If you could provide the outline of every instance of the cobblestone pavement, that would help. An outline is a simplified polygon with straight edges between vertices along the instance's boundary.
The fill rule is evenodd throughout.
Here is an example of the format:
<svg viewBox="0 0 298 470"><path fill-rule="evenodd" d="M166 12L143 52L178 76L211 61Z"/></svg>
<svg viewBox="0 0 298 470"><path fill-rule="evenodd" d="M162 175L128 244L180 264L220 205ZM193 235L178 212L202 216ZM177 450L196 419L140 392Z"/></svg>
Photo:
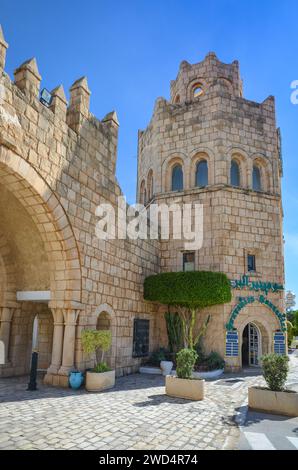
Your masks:
<svg viewBox="0 0 298 470"><path fill-rule="evenodd" d="M40 384L38 392L25 391L28 378L0 379L0 449L218 449L234 447L235 440L239 438L239 431L234 419L236 414L241 411L242 404L247 394L247 385L259 383L261 379L258 375L245 376L241 375L225 375L214 381L206 382L205 394L206 398L201 403L167 397L164 393L164 377L135 374L125 377L119 378L114 389L100 393L88 393L83 390L75 392L71 390L46 387Z"/></svg>
<svg viewBox="0 0 298 470"><path fill-rule="evenodd" d="M116 387L112 390L100 393L88 393L83 390L75 392L71 390L48 387L40 384L38 392L26 392L27 377L20 378L0 379L0 449L185 449L222 449L235 448L239 437L239 430L236 422L244 411L248 385L263 384L259 371L251 369L242 374L224 375L218 379L205 383L205 400L196 402L167 397L164 392L164 377L136 374L117 379ZM290 377L292 383L298 380L297 369L292 367Z"/></svg>

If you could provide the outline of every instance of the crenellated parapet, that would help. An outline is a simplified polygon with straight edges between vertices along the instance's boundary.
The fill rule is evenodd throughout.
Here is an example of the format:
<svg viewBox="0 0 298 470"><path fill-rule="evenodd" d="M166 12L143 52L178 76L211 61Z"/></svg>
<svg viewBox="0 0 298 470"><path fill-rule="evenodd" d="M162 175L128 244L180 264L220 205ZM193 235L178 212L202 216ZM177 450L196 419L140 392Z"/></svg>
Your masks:
<svg viewBox="0 0 298 470"><path fill-rule="evenodd" d="M49 167L57 166L52 173L54 178L55 170L58 175L61 156L65 161L73 159L72 153L66 150L76 148L78 141L87 140L89 164L97 169L108 173L112 178L115 172L119 122L115 111L109 113L101 120L94 117L90 112L90 92L86 77L81 77L72 84L69 91L69 105L62 85L55 87L51 92L51 101L48 106L40 101L41 83L42 78L39 72L36 59L31 57L14 70L14 83L4 72L6 53L8 45L4 38L3 30L0 25L0 84L1 88L0 99L0 142L24 157L32 158L32 163L47 171ZM29 144L33 141L40 140L36 149ZM54 158L55 151L59 153L59 158ZM65 134L61 145L61 132ZM57 137L57 145L52 143ZM43 160L47 156L47 161Z"/></svg>
<svg viewBox="0 0 298 470"><path fill-rule="evenodd" d="M238 97L242 97L242 81L240 77L239 66L238 60L229 64L221 63L214 52L210 52L206 56L204 60L195 64L190 64L186 61L181 62L178 74L176 79L171 81L171 102L176 104L180 103L191 102L195 100L204 93L208 92L209 89L218 84L225 88L231 94Z"/></svg>

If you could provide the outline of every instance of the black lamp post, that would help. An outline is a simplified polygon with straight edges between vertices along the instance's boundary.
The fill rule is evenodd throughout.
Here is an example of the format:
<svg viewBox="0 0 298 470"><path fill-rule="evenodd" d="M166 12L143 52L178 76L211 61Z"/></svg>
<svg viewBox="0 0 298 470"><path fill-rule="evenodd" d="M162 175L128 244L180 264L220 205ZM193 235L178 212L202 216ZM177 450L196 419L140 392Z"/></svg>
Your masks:
<svg viewBox="0 0 298 470"><path fill-rule="evenodd" d="M37 350L33 350L32 353L31 363L30 376L30 382L29 380L27 391L34 391L38 390L37 387L37 372L38 356L38 352Z"/></svg>

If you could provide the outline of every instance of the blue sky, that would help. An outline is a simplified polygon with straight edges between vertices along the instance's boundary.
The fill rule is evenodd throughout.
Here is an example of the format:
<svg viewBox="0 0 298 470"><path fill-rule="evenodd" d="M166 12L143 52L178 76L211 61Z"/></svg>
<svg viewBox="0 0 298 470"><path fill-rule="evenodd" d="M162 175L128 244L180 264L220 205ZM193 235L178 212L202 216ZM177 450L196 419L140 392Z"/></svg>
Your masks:
<svg viewBox="0 0 298 470"><path fill-rule="evenodd" d="M179 64L184 59L192 63L202 60L208 51L215 51L219 59L226 63L239 59L244 86L244 94L247 99L261 102L272 93L276 98L278 124L282 132L284 165L283 194L286 267L286 288L298 293L298 277L296 271L298 256L298 154L297 149L298 105L294 106L290 100L290 82L298 80L297 41L297 21L298 5L296 0L222 0L203 2L196 0L141 0L137 1L65 0L46 2L34 0L0 0L0 19L6 39L9 43L6 71L12 76L13 70L25 60L35 55L43 79L42 86L51 89L63 82L66 92L74 80L86 74L91 92L91 111L100 118L113 109L117 110L120 126L117 174L120 183L129 201L133 202L135 197L136 177L137 129L145 128L150 118L156 97L163 96L169 99L169 82L176 77Z"/></svg>

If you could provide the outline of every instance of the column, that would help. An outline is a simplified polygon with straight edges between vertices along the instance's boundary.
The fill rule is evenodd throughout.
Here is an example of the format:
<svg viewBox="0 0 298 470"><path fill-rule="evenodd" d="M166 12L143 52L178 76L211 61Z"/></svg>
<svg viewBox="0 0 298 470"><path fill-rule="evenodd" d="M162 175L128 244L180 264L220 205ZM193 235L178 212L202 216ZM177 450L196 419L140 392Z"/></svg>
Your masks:
<svg viewBox="0 0 298 470"><path fill-rule="evenodd" d="M68 375L71 370L74 366L75 348L76 323L80 310L72 310L63 310L64 322L64 334L63 347L62 364L59 370L59 375Z"/></svg>
<svg viewBox="0 0 298 470"><path fill-rule="evenodd" d="M58 308L53 308L51 309L54 321L53 339L52 348L52 353L51 364L47 371L48 374L57 374L61 366L62 360L63 343L64 323L63 310Z"/></svg>
<svg viewBox="0 0 298 470"><path fill-rule="evenodd" d="M5 349L5 364L9 363L8 358L9 346L10 336L11 324L14 311L14 309L9 307L2 307L1 310L1 321L0 336L0 340L3 341Z"/></svg>

